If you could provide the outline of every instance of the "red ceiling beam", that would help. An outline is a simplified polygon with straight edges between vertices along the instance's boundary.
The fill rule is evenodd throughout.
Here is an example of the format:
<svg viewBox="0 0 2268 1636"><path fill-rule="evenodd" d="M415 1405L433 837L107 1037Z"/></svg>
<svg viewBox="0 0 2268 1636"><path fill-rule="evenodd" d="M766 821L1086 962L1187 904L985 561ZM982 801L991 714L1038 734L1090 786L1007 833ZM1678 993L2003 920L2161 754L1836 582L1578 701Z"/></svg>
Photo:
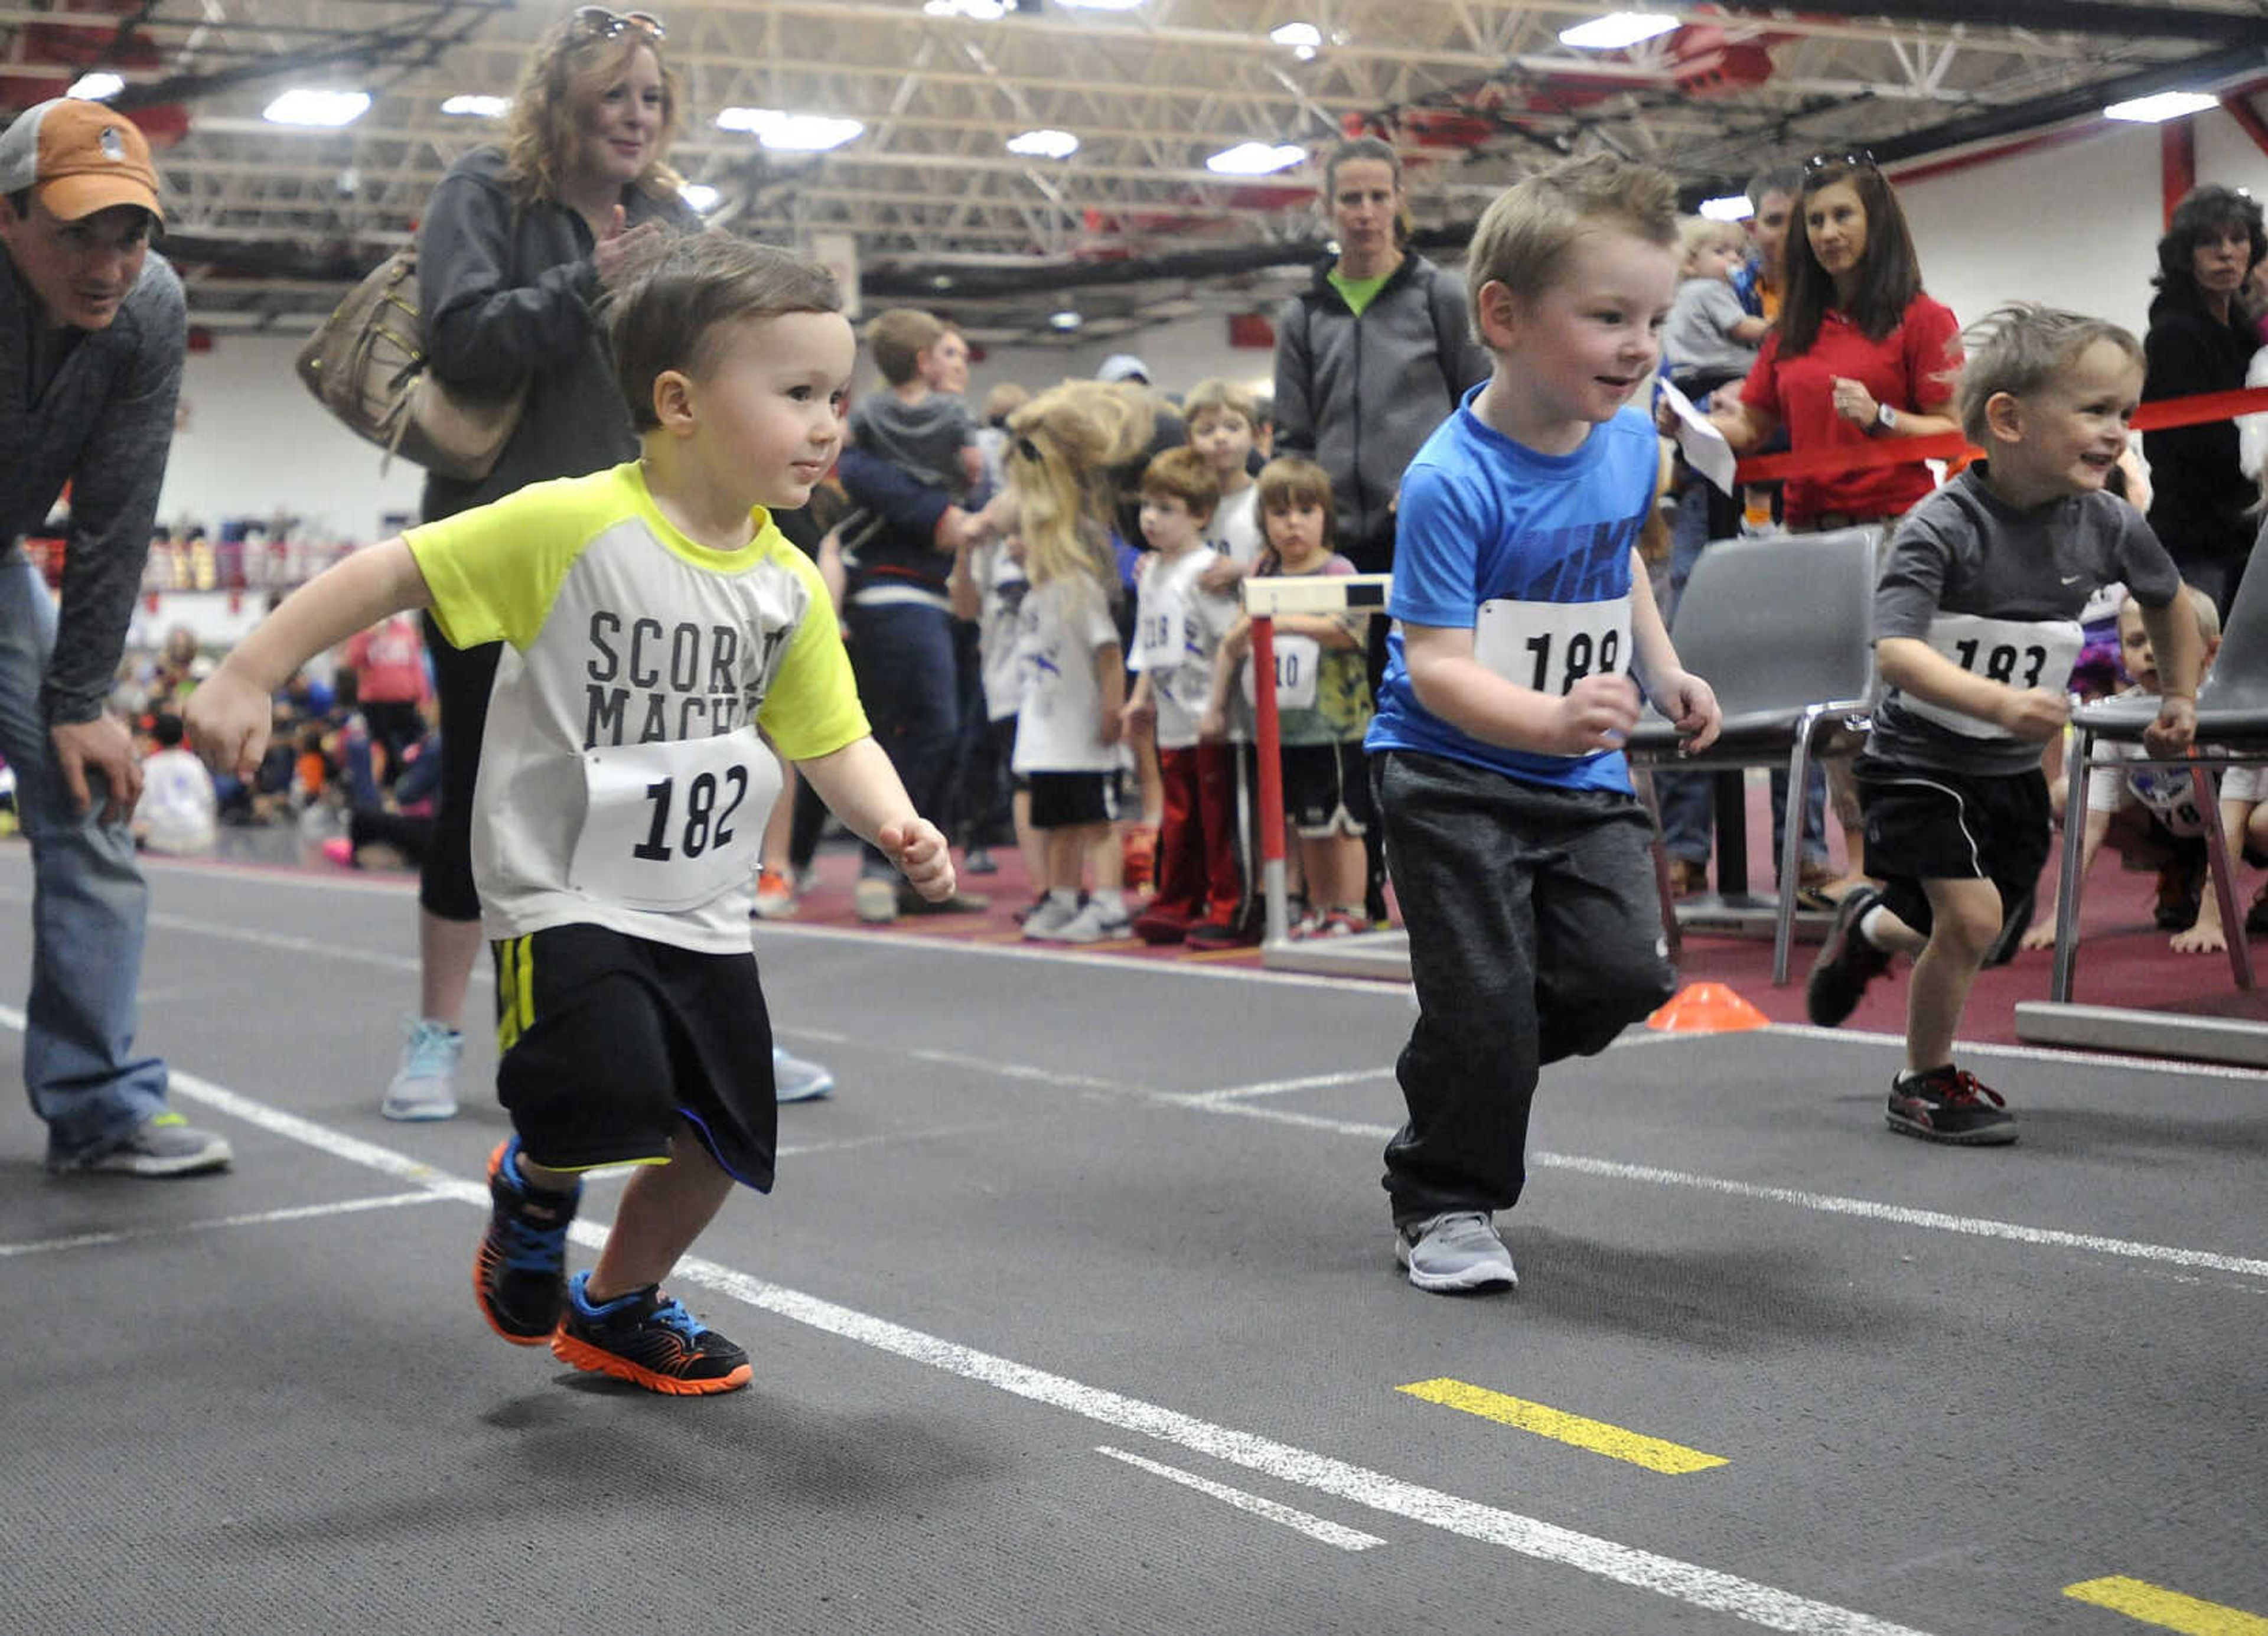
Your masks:
<svg viewBox="0 0 2268 1636"><path fill-rule="evenodd" d="M2176 205L2196 186L2195 136L2192 119L2183 117L2166 121L2160 125L2161 153L2161 193L2166 228L2169 229Z"/></svg>
<svg viewBox="0 0 2268 1636"><path fill-rule="evenodd" d="M2225 93L2221 99L2221 107L2234 122L2250 136L2264 153L2268 153L2268 124L2253 107L2248 94L2242 91Z"/></svg>

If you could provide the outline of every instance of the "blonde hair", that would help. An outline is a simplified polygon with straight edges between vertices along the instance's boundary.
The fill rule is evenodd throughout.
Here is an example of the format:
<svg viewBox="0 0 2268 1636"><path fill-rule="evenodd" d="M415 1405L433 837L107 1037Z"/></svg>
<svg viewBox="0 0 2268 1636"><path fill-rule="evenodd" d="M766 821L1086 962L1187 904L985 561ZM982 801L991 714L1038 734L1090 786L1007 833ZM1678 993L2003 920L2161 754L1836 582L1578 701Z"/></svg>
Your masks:
<svg viewBox="0 0 2268 1636"><path fill-rule="evenodd" d="M2005 393L2020 400L2051 386L2096 343L2106 342L2119 349L2138 369L2145 364L2144 348L2130 331L2108 321L2031 303L2015 303L1996 309L1963 335L1968 358L1961 372L1956 392L1957 413L1964 435L1981 447L1991 448L1987 407L1992 397Z"/></svg>
<svg viewBox="0 0 2268 1636"><path fill-rule="evenodd" d="M901 307L885 310L866 324L863 337L886 381L895 387L912 380L918 372L920 353L934 345L945 334L947 327L934 315L924 310Z"/></svg>
<svg viewBox="0 0 2268 1636"><path fill-rule="evenodd" d="M990 388L983 402L983 419L987 425L1004 426L1012 414L1031 400L1031 394L1027 387L1013 382L1000 382Z"/></svg>
<svg viewBox="0 0 2268 1636"><path fill-rule="evenodd" d="M2179 588L2177 597L2187 601L2195 616L2201 643L2210 645L2220 637L2223 628L2214 599L2185 584ZM2145 611L2138 598L2130 593L2123 599L2119 608L2119 619L2123 622L2131 611L2138 619Z"/></svg>
<svg viewBox="0 0 2268 1636"><path fill-rule="evenodd" d="M1139 490L1143 497L1165 496L1179 499L1199 522L1208 520L1219 504L1219 481L1210 461L1192 448L1183 446L1162 452L1149 462L1140 478Z"/></svg>
<svg viewBox="0 0 2268 1636"><path fill-rule="evenodd" d="M1489 283L1500 283L1521 300L1532 300L1550 288L1560 276L1569 253L1581 234L1604 227L1618 229L1668 250L1678 242L1675 182L1662 170L1602 153L1566 161L1521 181L1496 198L1484 213L1470 244L1467 271L1469 308L1477 324L1481 291Z"/></svg>
<svg viewBox="0 0 2268 1636"><path fill-rule="evenodd" d="M631 185L655 198L676 198L682 179L663 159L679 130L682 107L682 85L662 55L660 41L633 28L608 38L582 31L573 13L547 27L525 62L506 122L504 144L509 187L519 204L557 200L563 173L580 144L580 113L623 75L637 50L652 54L661 77L663 119L651 160Z"/></svg>
<svg viewBox="0 0 2268 1636"><path fill-rule="evenodd" d="M1116 566L1107 542L1116 502L1113 473L1141 457L1154 436L1154 408L1148 395L1138 388L1090 380L1068 380L1042 393L1011 415L1004 468L1007 482L1017 498L1027 575L1035 588L1061 579L1108 599L1116 584Z"/></svg>
<svg viewBox="0 0 2268 1636"><path fill-rule="evenodd" d="M1185 394L1181 409L1185 424L1194 426L1201 416L1213 413L1230 413L1242 417L1248 430L1256 433L1261 424L1254 394L1233 382L1219 378L1208 378L1200 381Z"/></svg>
<svg viewBox="0 0 2268 1636"><path fill-rule="evenodd" d="M1736 225L1697 215L1683 218L1679 227L1678 248L1681 268L1690 265L1697 255L1710 248L1723 246L1745 250L1747 239L1746 232Z"/></svg>

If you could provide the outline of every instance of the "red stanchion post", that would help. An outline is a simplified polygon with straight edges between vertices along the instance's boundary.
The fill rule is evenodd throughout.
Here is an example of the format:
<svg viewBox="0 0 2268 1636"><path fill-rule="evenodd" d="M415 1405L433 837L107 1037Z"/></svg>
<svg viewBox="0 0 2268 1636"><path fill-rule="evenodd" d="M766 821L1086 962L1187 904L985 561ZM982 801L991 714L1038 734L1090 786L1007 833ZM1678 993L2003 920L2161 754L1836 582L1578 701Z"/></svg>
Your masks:
<svg viewBox="0 0 2268 1636"><path fill-rule="evenodd" d="M1251 619L1252 650L1249 661L1254 685L1260 847L1266 919L1265 938L1270 945L1285 941L1288 935L1287 891L1285 883L1285 821L1272 615L1256 614Z"/></svg>

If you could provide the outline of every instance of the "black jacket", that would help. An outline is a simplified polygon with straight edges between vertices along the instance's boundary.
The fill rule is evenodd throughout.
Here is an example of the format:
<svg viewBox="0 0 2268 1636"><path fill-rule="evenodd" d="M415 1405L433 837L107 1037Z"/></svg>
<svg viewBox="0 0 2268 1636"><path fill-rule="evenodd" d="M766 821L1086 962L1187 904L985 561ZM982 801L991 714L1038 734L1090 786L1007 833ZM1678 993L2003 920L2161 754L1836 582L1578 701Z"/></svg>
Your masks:
<svg viewBox="0 0 2268 1636"><path fill-rule="evenodd" d="M2255 484L2240 469L2238 431L2233 420L2226 418L2204 424L2143 433L2143 450L2150 468L2154 499L2147 520L2178 564L2241 560L2250 551L2255 534L2254 520L2246 514L2259 498ZM2213 318L2190 290L2167 291L2153 301L2146 344L2147 365L2144 393L2145 402L2242 388L2256 343L2251 322L2237 312L2226 322Z"/></svg>

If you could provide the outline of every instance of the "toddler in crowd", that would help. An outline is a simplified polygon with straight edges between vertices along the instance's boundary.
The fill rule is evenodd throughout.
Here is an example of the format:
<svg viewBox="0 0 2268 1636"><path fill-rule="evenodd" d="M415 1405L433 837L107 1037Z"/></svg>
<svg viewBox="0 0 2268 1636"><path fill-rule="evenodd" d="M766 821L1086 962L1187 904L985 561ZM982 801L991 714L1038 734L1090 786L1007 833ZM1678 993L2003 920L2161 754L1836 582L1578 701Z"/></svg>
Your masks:
<svg viewBox="0 0 2268 1636"><path fill-rule="evenodd" d="M850 409L849 430L856 446L892 464L923 483L945 490L958 504L986 476L976 424L959 391L944 389L937 383L959 380L967 357L967 343L934 315L914 308L892 308L869 321L864 336L887 390L859 397Z"/></svg>
<svg viewBox="0 0 2268 1636"><path fill-rule="evenodd" d="M1259 412L1250 392L1218 378L1202 380L1185 395L1182 407L1189 446L1204 457L1217 478L1220 497L1205 532L1219 559L1207 566L1206 590L1227 591L1257 563L1264 543L1257 507L1257 490L1250 468Z"/></svg>
<svg viewBox="0 0 2268 1636"><path fill-rule="evenodd" d="M1386 670L1367 745L1389 869L1408 932L1419 1015L1396 1067L1410 1117L1385 1151L1397 1257L1418 1288L1444 1292L1510 1287L1517 1272L1491 1219L1521 1196L1528 1119L1542 1064L1600 1050L1671 994L1647 813L1635 797L1620 744L1640 714L1638 682L1697 751L1715 740L1721 717L1711 689L1680 667L1634 550L1656 496L1660 447L1652 421L1627 401L1653 371L1675 276L1675 183L1660 171L1598 154L1524 180L1491 204L1475 232L1466 272L1472 314L1493 372L1427 440L1403 476Z"/></svg>
<svg viewBox="0 0 2268 1636"><path fill-rule="evenodd" d="M1367 614L1343 612L1322 615L1278 615L1273 621L1275 676L1285 816L1297 838L1307 903L1288 928L1292 937L1341 936L1365 930L1366 855L1362 839L1374 819L1362 746L1374 711L1366 661ZM1329 475L1312 461L1286 456L1264 467L1256 484L1266 544L1255 576L1352 576L1354 564L1331 549L1335 512ZM1220 642L1201 733L1211 741L1226 736L1229 694L1241 674L1248 699L1258 682L1245 662L1251 651L1251 621L1241 615Z"/></svg>
<svg viewBox="0 0 2268 1636"><path fill-rule="evenodd" d="M856 343L826 269L765 246L713 232L657 243L609 306L608 347L642 442L641 458L585 477L544 483L357 552L297 593L245 640L189 702L194 741L222 766L256 765L268 732L269 691L299 662L398 610L430 607L451 644L507 643L482 741L473 822L473 867L497 970L498 1090L514 1130L490 1159L492 1215L474 1263L477 1304L500 1337L662 1394L700 1396L747 1385L748 1356L659 1289L738 1183L768 1192L774 1178L777 1119L770 1028L747 930L761 831L780 781L770 740L854 831L879 844L932 902L951 896L955 875L941 834L916 813L866 723L818 569L780 533L770 512L803 505L836 453ZM587 1169L635 1166L594 1269L566 1278L565 1243Z"/></svg>
<svg viewBox="0 0 2268 1636"><path fill-rule="evenodd" d="M1033 940L1086 944L1131 934L1116 828L1121 819L1125 669L1114 604L1120 585L1111 542L1112 470L1139 456L1152 434L1152 410L1140 397L1097 381L1069 381L1040 395L1012 415L1007 471L1029 585L1019 613L1018 649L1022 677L1012 769L1027 781L1029 822L1044 848L1043 897L1024 921L1023 936ZM1088 854L1094 854L1096 885L1084 906L1079 899Z"/></svg>
<svg viewBox="0 0 2268 1636"><path fill-rule="evenodd" d="M1897 525L1874 598L1874 644L1886 692L1857 768L1868 871L1885 885L1857 887L1844 898L1807 988L1812 1021L1839 1025L1897 951L1916 956L1909 997L1905 1068L1893 1079L1885 1117L1894 1131L1957 1145L2007 1145L2018 1135L2003 1098L1953 1062L1955 1031L1978 969L2009 956L2028 922L2051 836L2042 748L2066 726L2069 679L2084 637L2078 617L2099 585L2125 583L2161 671L2159 712L2144 741L2157 756L2183 752L2193 738L2200 643L2172 561L2139 512L2103 490L2127 441L2144 375L2142 346L2127 331L2101 320L2030 306L1992 314L1961 377L1957 402L1962 430L1987 455L1918 504Z"/></svg>
<svg viewBox="0 0 2268 1636"><path fill-rule="evenodd" d="M210 853L217 841L217 801L212 776L195 754L184 748L184 725L180 717L165 710L153 718L149 733L157 748L143 761L144 790L134 812L132 827L136 844L149 851L171 857Z"/></svg>
<svg viewBox="0 0 2268 1636"><path fill-rule="evenodd" d="M1209 569L1222 559L1204 539L1220 493L1216 467L1198 447L1168 449L1152 461L1142 479L1139 521L1152 554L1138 581L1135 646L1130 663L1137 676L1124 711L1129 729L1153 724L1162 785L1162 818L1153 866L1155 896L1134 924L1135 933L1152 944L1182 942L1197 923L1233 924L1242 898L1234 751L1222 741L1200 738L1199 726L1210 693L1216 651L1239 615L1232 597L1204 587Z"/></svg>
<svg viewBox="0 0 2268 1636"><path fill-rule="evenodd" d="M2080 870L2087 872L2107 841L2130 866L2158 869L2173 888L2155 907L2159 929L2174 932L2169 947L2176 953L2210 953L2226 950L2218 902L2207 888L2205 822L2188 766L2157 763L2133 744L2104 740L2096 744L2086 792ZM2122 599L2116 619L2122 666L2133 684L2115 696L2158 696L2161 682L2140 604L2130 595ZM2220 623L2213 599L2184 586L2183 598L2195 615L2200 645L2199 674L2209 667L2220 645ZM2058 938L2058 917L2053 905L2020 941L2025 950L2051 949ZM2223 774L2222 802L2250 789L2250 768ZM2243 799L2239 829L2231 844L2232 858L2246 846L2242 832L2252 802Z"/></svg>
<svg viewBox="0 0 2268 1636"><path fill-rule="evenodd" d="M1745 266L1749 248L1748 235L1739 225L1696 217L1685 219L1680 232L1681 277L1660 343L1672 381L1690 397L1702 398L1717 387L1745 376L1756 359L1759 344L1771 326L1764 319L1749 313L1740 301L1734 277Z"/></svg>

